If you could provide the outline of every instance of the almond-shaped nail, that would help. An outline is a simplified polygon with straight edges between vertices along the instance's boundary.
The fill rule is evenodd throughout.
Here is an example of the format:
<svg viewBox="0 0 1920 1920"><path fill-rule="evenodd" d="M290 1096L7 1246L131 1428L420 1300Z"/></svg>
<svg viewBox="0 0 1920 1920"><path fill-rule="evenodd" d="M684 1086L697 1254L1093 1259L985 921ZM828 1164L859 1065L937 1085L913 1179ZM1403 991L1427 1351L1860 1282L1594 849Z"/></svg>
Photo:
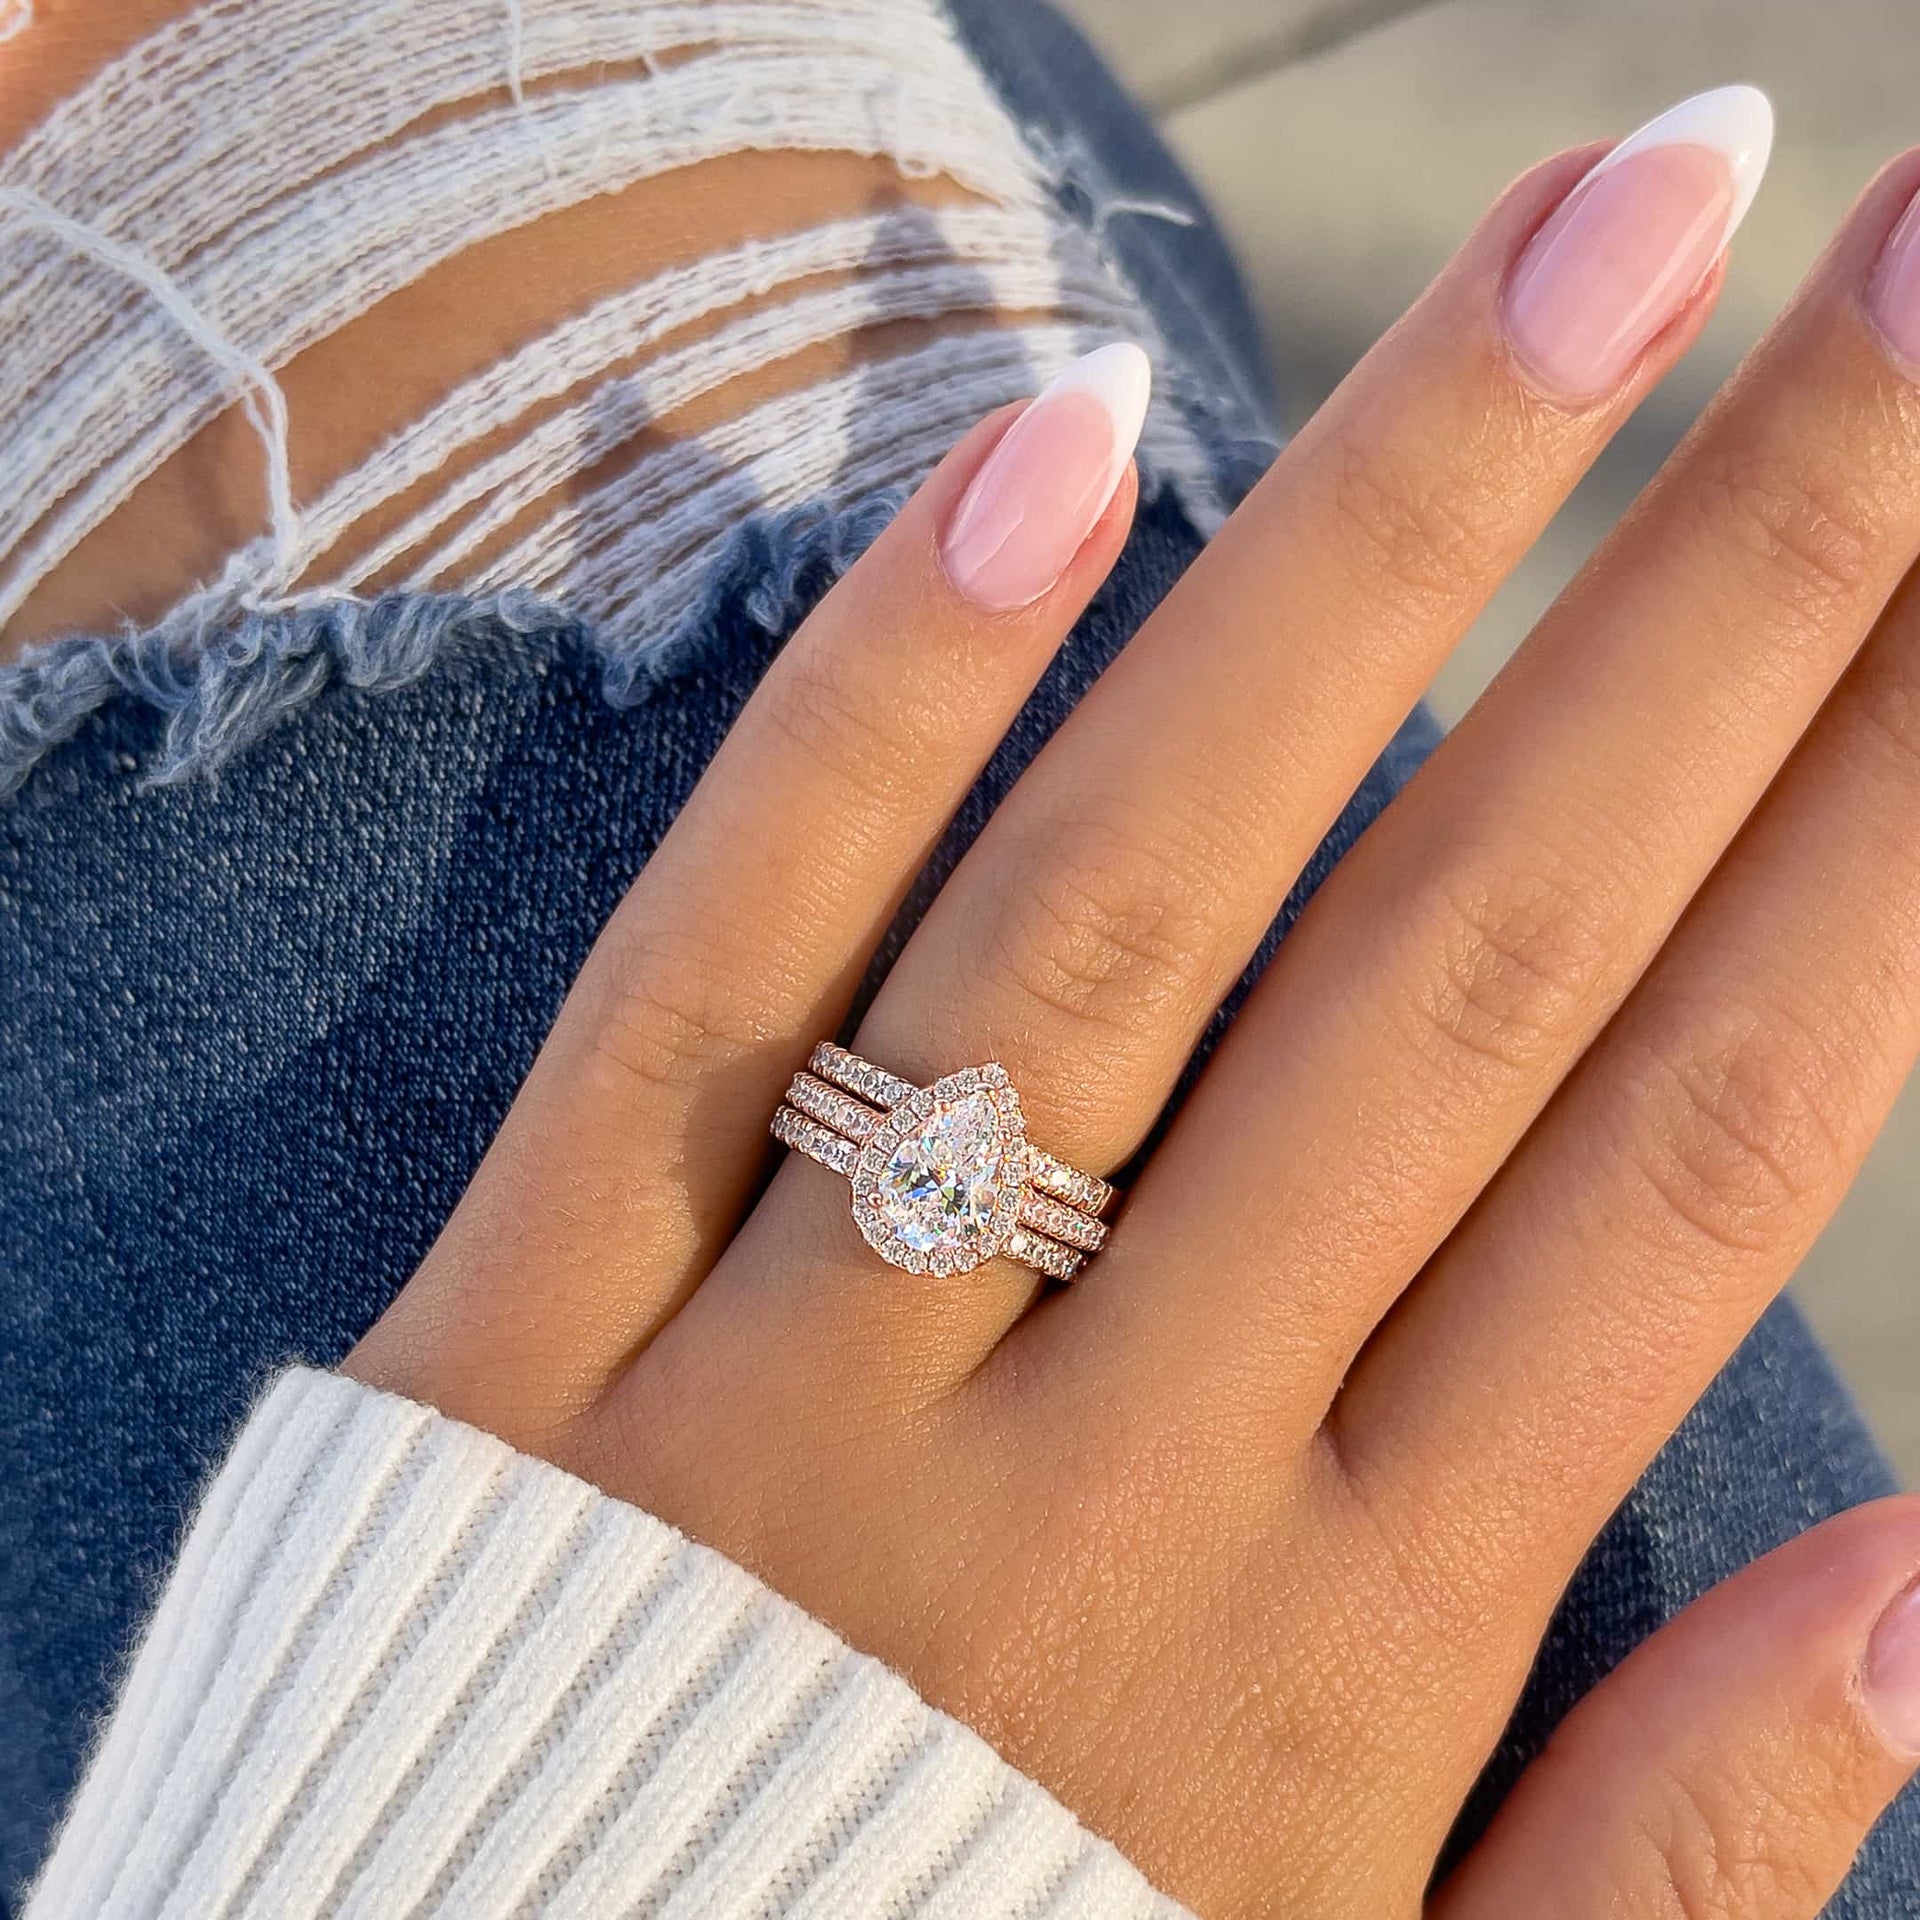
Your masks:
<svg viewBox="0 0 1920 1920"><path fill-rule="evenodd" d="M1750 207L1770 157L1774 116L1766 95L1751 86L1729 86L1695 96L1666 112L1619 144L1577 183L1530 243L1509 277L1502 315L1516 359L1530 382L1551 398L1570 405L1589 405L1617 391L1654 338L1677 317L1725 249Z"/></svg>
<svg viewBox="0 0 1920 1920"><path fill-rule="evenodd" d="M1150 393L1150 365L1144 351L1128 342L1098 348L1072 364L1032 401L998 442L954 509L941 542L942 563L958 590L982 609L1001 612L1031 604L1055 586L1112 502L1141 432Z"/></svg>
<svg viewBox="0 0 1920 1920"><path fill-rule="evenodd" d="M1881 1616L1871 1635L1861 1676L1863 1694L1871 1716L1890 1749L1905 1758L1920 1756L1920 1583L1913 1584Z"/></svg>
<svg viewBox="0 0 1920 1920"><path fill-rule="evenodd" d="M1909 375L1920 379L1920 196L1909 205L1885 245L1867 292L1867 311L1896 361Z"/></svg>

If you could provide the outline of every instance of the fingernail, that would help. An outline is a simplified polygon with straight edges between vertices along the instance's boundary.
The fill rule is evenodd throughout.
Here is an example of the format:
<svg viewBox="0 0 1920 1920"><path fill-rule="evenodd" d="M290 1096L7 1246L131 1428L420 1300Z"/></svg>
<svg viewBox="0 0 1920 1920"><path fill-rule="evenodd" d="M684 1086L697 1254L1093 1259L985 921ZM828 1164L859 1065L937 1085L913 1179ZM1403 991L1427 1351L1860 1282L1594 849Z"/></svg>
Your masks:
<svg viewBox="0 0 1920 1920"><path fill-rule="evenodd" d="M1144 351L1128 342L1092 351L1065 370L1031 403L1002 437L967 489L950 519L940 548L947 574L962 594L987 611L1005 611L1032 603L1054 587L1111 503L1139 438L1150 393L1150 366Z"/></svg>
<svg viewBox="0 0 1920 1920"><path fill-rule="evenodd" d="M1867 311L1893 355L1907 373L1920 378L1920 196L1908 208L1886 244L1868 292Z"/></svg>
<svg viewBox="0 0 1920 1920"><path fill-rule="evenodd" d="M1763 176L1771 148L1774 115L1766 95L1751 86L1730 86L1695 96L1663 114L1620 143L1574 187L1528 246L1510 277L1504 301L1504 322L1516 357L1530 381L1555 400L1584 405L1616 391L1651 341L1681 312L1744 218Z"/></svg>
<svg viewBox="0 0 1920 1920"><path fill-rule="evenodd" d="M1890 1748L1904 1756L1920 1756L1920 1582L1914 1583L1882 1614L1871 1635L1862 1673L1863 1691L1869 1712Z"/></svg>

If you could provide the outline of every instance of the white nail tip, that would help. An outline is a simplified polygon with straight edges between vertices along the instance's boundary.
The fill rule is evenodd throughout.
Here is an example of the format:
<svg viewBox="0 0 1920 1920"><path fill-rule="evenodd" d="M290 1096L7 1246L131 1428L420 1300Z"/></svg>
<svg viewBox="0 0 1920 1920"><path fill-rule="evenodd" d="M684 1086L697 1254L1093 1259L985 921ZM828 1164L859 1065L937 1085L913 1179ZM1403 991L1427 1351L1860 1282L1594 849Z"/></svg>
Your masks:
<svg viewBox="0 0 1920 1920"><path fill-rule="evenodd" d="M1145 352L1134 343L1122 341L1095 349L1071 364L1051 382L1039 398L1044 401L1069 392L1085 392L1100 402L1113 424L1114 445L1104 493L1110 501L1140 438L1151 394L1152 379L1151 364Z"/></svg>
<svg viewBox="0 0 1920 1920"><path fill-rule="evenodd" d="M1618 144L1587 176L1594 179L1634 155L1659 146L1698 145L1720 152L1727 162L1733 179L1734 195L1721 245L1732 239L1750 209L1766 171L1773 143L1775 118L1770 98L1757 87L1738 83L1694 95L1650 121Z"/></svg>

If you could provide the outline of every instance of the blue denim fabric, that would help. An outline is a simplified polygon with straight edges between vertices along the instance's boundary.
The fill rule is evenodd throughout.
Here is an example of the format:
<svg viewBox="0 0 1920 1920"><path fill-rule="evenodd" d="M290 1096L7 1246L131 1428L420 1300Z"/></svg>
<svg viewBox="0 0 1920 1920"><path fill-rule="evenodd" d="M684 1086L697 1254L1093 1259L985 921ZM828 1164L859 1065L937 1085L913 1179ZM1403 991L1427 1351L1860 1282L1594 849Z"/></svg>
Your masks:
<svg viewBox="0 0 1920 1920"><path fill-rule="evenodd" d="M1063 200L1084 219L1095 221L1112 253L1150 306L1162 336L1200 387L1214 398L1228 427L1266 443L1265 456L1271 458L1277 397L1260 327L1241 274L1198 189L1078 31L1050 6L1006 0L945 0L975 58L1037 150L1052 160Z"/></svg>
<svg viewBox="0 0 1920 1920"><path fill-rule="evenodd" d="M532 608L395 602L351 626L310 615L256 635L258 660L227 662L232 677L275 698L209 708L204 688L126 650L72 656L72 671L108 675L37 737L38 765L0 817L0 1627L0 1883L16 1885L37 1859L198 1488L265 1374L289 1359L334 1362L379 1312L424 1252L500 1120L593 936L657 841L783 636L873 521L745 529L697 645L611 692L590 635ZM1566 1599L1512 1729L1462 1827L1476 1829L1569 1702L1704 1586L1810 1522L1892 1486L1867 1434L1791 1307L1777 1306L1615 1519ZM1028 122L1076 139L1127 192L1179 190L1166 158L1067 34L1024 0L963 0L966 31ZM1008 783L1196 552L1200 538L1170 497L1148 504L1126 555L956 822L875 973ZM1212 230L1141 221L1127 242L1170 334L1258 407L1261 358L1238 290L1188 299L1227 258ZM1920 1805L1910 1798L1883 1826L1832 1913L1849 1920L1920 1914ZM1432 744L1433 727L1416 715L1321 850L1272 937ZM170 727L202 761L238 745L221 772L154 786L140 775L166 759Z"/></svg>

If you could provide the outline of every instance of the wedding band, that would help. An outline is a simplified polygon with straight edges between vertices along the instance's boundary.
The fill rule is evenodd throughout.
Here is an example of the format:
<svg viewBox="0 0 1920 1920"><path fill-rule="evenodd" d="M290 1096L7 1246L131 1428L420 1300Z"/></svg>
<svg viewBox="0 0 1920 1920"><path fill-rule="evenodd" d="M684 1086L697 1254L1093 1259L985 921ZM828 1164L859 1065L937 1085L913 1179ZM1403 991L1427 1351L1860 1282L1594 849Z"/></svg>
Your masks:
<svg viewBox="0 0 1920 1920"><path fill-rule="evenodd" d="M993 1062L917 1086L832 1043L819 1045L806 1071L796 1075L770 1125L773 1137L850 1180L854 1220L866 1241L889 1264L917 1274L944 1277L971 1271L996 1256L1010 1257L1056 1280L1071 1281L1107 1236L1101 1216L1116 1195L1109 1183L1067 1165L1027 1141L1020 1100L1004 1068Z"/></svg>

